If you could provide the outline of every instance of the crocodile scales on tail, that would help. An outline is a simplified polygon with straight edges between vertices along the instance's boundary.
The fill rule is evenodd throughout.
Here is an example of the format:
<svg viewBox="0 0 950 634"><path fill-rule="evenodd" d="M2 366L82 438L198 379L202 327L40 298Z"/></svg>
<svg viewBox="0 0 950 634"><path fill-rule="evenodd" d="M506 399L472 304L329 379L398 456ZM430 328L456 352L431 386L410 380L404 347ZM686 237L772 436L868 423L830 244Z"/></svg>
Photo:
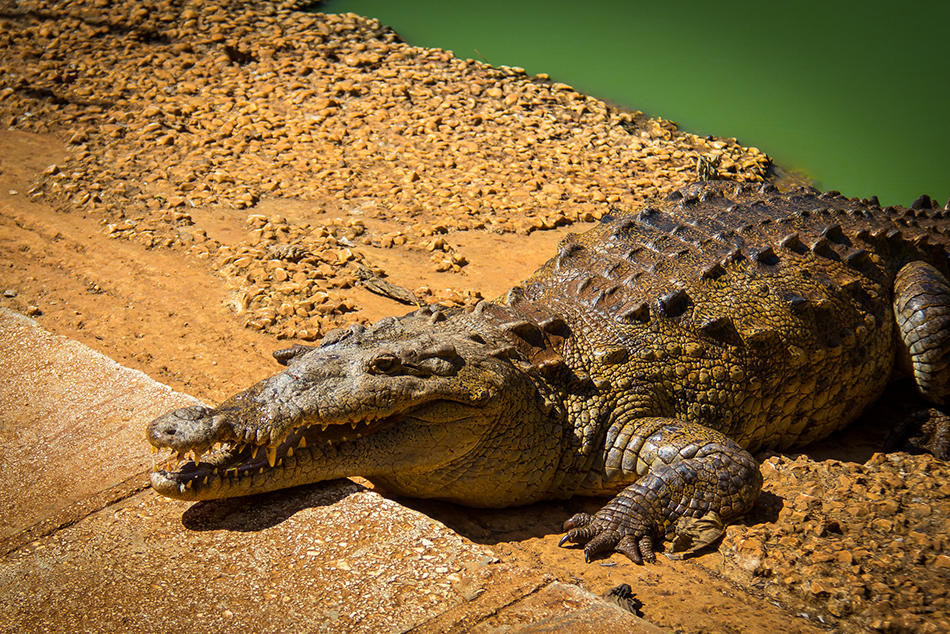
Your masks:
<svg viewBox="0 0 950 634"><path fill-rule="evenodd" d="M600 512L568 519L563 542L586 543L585 557L613 548L638 561L653 558L653 541L670 533L679 518L699 518L713 511L726 523L751 509L763 482L751 452L805 445L846 425L881 394L896 368L913 376L922 396L938 404L950 395L949 214L921 196L912 208L881 208L876 202L809 190L780 194L773 187L710 183L693 185L640 209L613 213L592 230L563 240L556 256L504 297L469 310L428 307L402 317L333 331L316 347L296 346L277 355L289 368L213 408L186 408L152 421L147 436L154 447L192 456L174 470L153 472L151 485L164 496L193 500L245 495L358 474L402 495L439 498L475 507L500 507L581 495L614 496Z"/></svg>

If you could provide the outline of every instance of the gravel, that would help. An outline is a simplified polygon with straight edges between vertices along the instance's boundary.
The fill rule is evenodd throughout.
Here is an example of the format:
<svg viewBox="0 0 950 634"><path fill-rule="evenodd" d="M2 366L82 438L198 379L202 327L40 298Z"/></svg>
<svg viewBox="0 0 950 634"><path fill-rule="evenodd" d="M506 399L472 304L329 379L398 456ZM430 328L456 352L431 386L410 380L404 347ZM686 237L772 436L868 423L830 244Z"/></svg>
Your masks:
<svg viewBox="0 0 950 634"><path fill-rule="evenodd" d="M522 234L598 219L613 206L628 207L693 181L699 169L739 181L760 181L769 165L768 157L731 139L700 137L679 131L673 123L616 108L541 75L530 77L521 68L496 68L440 50L408 46L390 29L359 16L306 13L291 3L134 2L94 1L67 3L24 1L0 19L0 122L19 130L56 133L69 145L68 163L49 167L29 193L69 210L100 215L108 235L158 248L182 248L214 265L237 289L246 324L281 337L311 339L360 316L334 292L355 285L362 266L383 277L386 273L364 255L365 246L430 251L433 271L460 271L468 259L443 237L470 230ZM340 215L339 222L313 224L250 213L247 239L232 245L209 238L194 208L249 209L270 198L313 201L316 212ZM472 289L416 292L426 302L471 303L481 297ZM269 256L275 245L295 245L310 254L286 266ZM398 220L405 229L383 233L369 232L361 218Z"/></svg>
<svg viewBox="0 0 950 634"><path fill-rule="evenodd" d="M794 611L836 626L844 631L923 632L950 632L950 465L929 455L875 454L863 464L830 460L817 462L805 455L768 457L762 464L765 493L751 514L739 525L729 527L720 551L725 560L716 566L723 574L776 600Z"/></svg>

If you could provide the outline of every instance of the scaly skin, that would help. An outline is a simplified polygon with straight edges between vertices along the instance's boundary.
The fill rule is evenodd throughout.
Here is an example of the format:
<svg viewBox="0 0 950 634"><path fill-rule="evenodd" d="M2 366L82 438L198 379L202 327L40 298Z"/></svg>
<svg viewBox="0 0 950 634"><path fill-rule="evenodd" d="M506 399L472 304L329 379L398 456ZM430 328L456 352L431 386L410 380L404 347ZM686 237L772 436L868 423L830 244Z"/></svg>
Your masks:
<svg viewBox="0 0 950 634"><path fill-rule="evenodd" d="M317 348L298 346L277 355L289 368L212 409L188 408L159 417L147 429L154 447L198 454L175 471L154 472L152 486L166 496L192 500L251 494L344 476L362 475L401 495L446 499L469 506L498 507L581 494L615 496L598 514L571 517L562 542L586 543L585 558L612 548L637 561L653 559L653 540L668 534L679 517L701 517L713 511L726 523L747 512L759 494L762 480L750 451L804 446L846 425L880 395L896 367L914 376L921 394L938 404L950 395L950 297L945 214L922 196L909 211L807 190L780 196L769 185L754 191L722 183L691 186L646 208L607 216L595 230L563 240L557 256L505 296L469 311L428 308L398 319L331 332ZM218 442L225 446L199 459Z"/></svg>

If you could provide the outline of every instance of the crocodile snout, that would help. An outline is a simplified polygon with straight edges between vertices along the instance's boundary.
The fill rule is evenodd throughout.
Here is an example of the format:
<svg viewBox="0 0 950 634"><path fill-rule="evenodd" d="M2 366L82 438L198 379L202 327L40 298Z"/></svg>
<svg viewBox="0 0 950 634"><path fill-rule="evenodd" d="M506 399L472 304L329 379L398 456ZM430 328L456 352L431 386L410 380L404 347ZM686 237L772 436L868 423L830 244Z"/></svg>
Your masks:
<svg viewBox="0 0 950 634"><path fill-rule="evenodd" d="M148 441L156 447L180 450L197 446L210 444L214 442L214 420L215 410L202 406L193 406L173 411L163 415L152 421L148 427L147 432Z"/></svg>

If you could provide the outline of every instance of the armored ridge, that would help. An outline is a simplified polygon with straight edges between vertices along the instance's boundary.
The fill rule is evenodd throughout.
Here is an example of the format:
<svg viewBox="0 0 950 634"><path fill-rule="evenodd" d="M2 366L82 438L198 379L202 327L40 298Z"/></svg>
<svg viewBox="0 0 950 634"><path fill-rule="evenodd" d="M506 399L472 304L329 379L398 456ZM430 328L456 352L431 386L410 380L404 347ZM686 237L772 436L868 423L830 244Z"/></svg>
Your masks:
<svg viewBox="0 0 950 634"><path fill-rule="evenodd" d="M805 445L845 425L884 388L899 343L892 335L894 285L899 269L911 262L925 262L947 276L948 214L923 197L911 208L880 208L878 204L805 189L783 196L768 185L752 188L719 183L694 185L633 213L616 213L585 234L567 236L556 256L498 302L518 318L538 325L550 343L538 359L545 367L561 361L573 368L582 368L601 386L615 376L621 384L674 384L663 405L655 400L643 410L696 418L736 439L753 451ZM917 363L917 380L926 397L941 403L950 375ZM566 323L571 337L559 336L551 320ZM768 427L748 426L749 416L769 419ZM648 366L664 370L651 381L644 376ZM728 373L728 380L716 389L712 380ZM523 334L530 328L520 323L516 329ZM933 321L934 330L948 322ZM732 390L732 399L718 392Z"/></svg>
<svg viewBox="0 0 950 634"><path fill-rule="evenodd" d="M473 506L503 506L582 493L615 496L597 515L570 518L564 541L587 542L585 557L612 547L638 561L652 558L653 539L669 532L678 518L716 512L726 523L745 512L757 498L762 479L750 451L807 444L848 423L881 393L896 364L913 373L922 394L938 403L950 392L948 364L950 309L946 215L923 196L911 209L880 208L874 200L861 201L804 190L781 196L769 186L754 190L716 183L692 186L640 210L615 213L590 232L564 239L556 256L503 299L480 304L473 312L427 309L399 318L333 332L316 349L298 346L278 357L291 367L213 409L182 409L155 420L147 432L153 446L194 457L174 470L153 473L153 486L164 495L189 499L242 495L349 475L363 475L405 495L448 499Z"/></svg>

